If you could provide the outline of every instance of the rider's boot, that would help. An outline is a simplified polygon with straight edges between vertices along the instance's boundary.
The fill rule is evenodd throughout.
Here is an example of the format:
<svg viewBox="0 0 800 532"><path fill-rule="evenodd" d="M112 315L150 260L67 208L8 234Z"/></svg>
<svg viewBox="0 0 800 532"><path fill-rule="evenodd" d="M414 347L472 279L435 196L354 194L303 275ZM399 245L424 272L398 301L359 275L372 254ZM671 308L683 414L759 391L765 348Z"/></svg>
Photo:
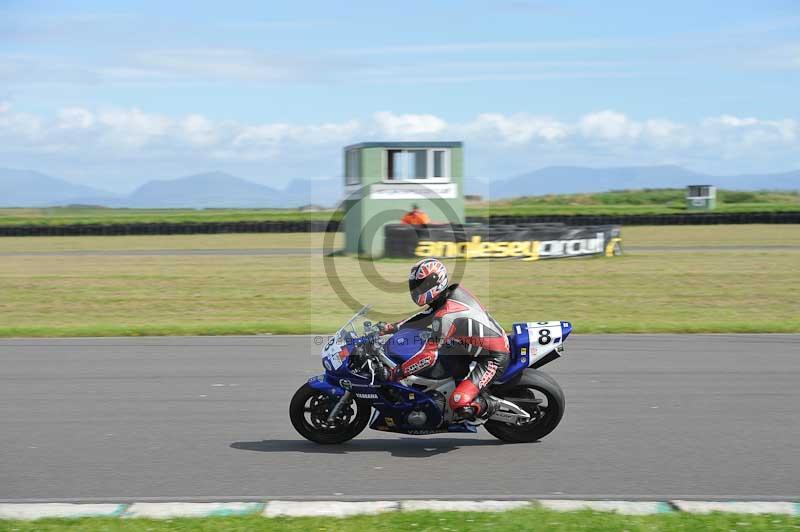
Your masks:
<svg viewBox="0 0 800 532"><path fill-rule="evenodd" d="M469 380L460 382L451 395L449 403L454 415L454 420L463 420L488 419L498 408L499 402L487 393L481 391Z"/></svg>
<svg viewBox="0 0 800 532"><path fill-rule="evenodd" d="M458 408L454 412L456 419L469 421L484 420L488 419L496 412L499 407L500 403L496 398L486 393L481 393L475 400L473 405Z"/></svg>

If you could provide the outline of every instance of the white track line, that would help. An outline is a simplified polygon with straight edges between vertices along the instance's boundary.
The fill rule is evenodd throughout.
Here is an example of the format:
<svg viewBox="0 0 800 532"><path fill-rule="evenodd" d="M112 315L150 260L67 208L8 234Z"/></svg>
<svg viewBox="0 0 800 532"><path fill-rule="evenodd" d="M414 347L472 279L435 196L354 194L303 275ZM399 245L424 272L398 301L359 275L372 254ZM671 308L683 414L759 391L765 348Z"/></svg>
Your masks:
<svg viewBox="0 0 800 532"><path fill-rule="evenodd" d="M135 503L127 508L122 517L127 518L137 518L141 517L155 519L164 519L184 517L202 517L223 516L244 515L257 513L263 508L263 504L257 503L232 502L218 503L196 503L175 502L171 503Z"/></svg>
<svg viewBox="0 0 800 532"><path fill-rule="evenodd" d="M14 519L25 520L45 518L69 518L92 517L116 517L122 514L127 505L121 504L83 504L61 503L14 503L10 504L0 504L0 519Z"/></svg>
<svg viewBox="0 0 800 532"><path fill-rule="evenodd" d="M516 509L530 507L531 501L499 500L475 500L471 501L459 500L407 500L400 503L402 511L447 511L470 512L499 512Z"/></svg>
<svg viewBox="0 0 800 532"><path fill-rule="evenodd" d="M272 501L267 503L262 515L266 517L274 517L289 516L293 517L306 516L346 517L354 515L373 514L399 510L400 506L398 502L388 501L373 501L355 502L333 501Z"/></svg>
<svg viewBox="0 0 800 532"><path fill-rule="evenodd" d="M725 502L713 501L695 501L675 500L671 502L682 512L705 514L713 512L721 512L747 514L773 514L800 515L800 505L790 502L743 501L729 501Z"/></svg>

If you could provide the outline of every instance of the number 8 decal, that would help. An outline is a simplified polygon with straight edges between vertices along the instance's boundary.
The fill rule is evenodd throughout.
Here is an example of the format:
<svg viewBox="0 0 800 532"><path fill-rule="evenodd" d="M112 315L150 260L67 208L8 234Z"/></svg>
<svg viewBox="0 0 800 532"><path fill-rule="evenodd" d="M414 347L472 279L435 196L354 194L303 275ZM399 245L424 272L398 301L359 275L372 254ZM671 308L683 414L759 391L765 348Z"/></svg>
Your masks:
<svg viewBox="0 0 800 532"><path fill-rule="evenodd" d="M550 330L548 329L541 329L539 332L539 339L538 341L540 345L548 345L551 341Z"/></svg>

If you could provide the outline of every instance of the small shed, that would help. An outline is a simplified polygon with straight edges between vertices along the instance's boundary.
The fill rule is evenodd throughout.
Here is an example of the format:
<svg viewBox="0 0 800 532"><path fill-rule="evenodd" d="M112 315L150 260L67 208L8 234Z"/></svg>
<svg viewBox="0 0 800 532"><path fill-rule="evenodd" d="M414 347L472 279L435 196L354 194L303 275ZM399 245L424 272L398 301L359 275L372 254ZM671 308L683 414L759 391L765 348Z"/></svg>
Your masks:
<svg viewBox="0 0 800 532"><path fill-rule="evenodd" d="M716 206L716 200L717 190L715 186L711 185L690 185L687 187L686 200L687 210L692 211L706 211L713 210Z"/></svg>

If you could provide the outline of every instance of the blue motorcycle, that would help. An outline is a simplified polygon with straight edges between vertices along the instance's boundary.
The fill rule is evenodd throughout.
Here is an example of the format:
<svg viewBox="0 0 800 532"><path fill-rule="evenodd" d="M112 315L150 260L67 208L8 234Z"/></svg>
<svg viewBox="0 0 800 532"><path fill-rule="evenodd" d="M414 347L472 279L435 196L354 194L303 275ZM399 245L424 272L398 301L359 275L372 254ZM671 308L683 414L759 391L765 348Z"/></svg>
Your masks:
<svg viewBox="0 0 800 532"><path fill-rule="evenodd" d="M415 435L424 435L447 432L475 433L480 425L500 440L514 443L535 442L554 430L562 418L565 406L564 394L557 382L538 368L558 358L564 351L564 343L573 328L569 322L555 321L516 323L509 337L511 360L505 372L486 391L499 402L499 407L488 419L458 420L449 407L447 399L457 382L469 372L469 358L457 355L459 346L442 346L437 364L421 373L396 382L381 381L380 364L390 367L400 364L418 352L429 336L429 331L403 328L393 335L380 335L380 327L364 319L371 307L365 306L326 342L322 350L323 374L312 378L295 393L290 404L290 419L296 430L307 439L320 444L339 444L354 438L368 426L375 430Z"/></svg>

